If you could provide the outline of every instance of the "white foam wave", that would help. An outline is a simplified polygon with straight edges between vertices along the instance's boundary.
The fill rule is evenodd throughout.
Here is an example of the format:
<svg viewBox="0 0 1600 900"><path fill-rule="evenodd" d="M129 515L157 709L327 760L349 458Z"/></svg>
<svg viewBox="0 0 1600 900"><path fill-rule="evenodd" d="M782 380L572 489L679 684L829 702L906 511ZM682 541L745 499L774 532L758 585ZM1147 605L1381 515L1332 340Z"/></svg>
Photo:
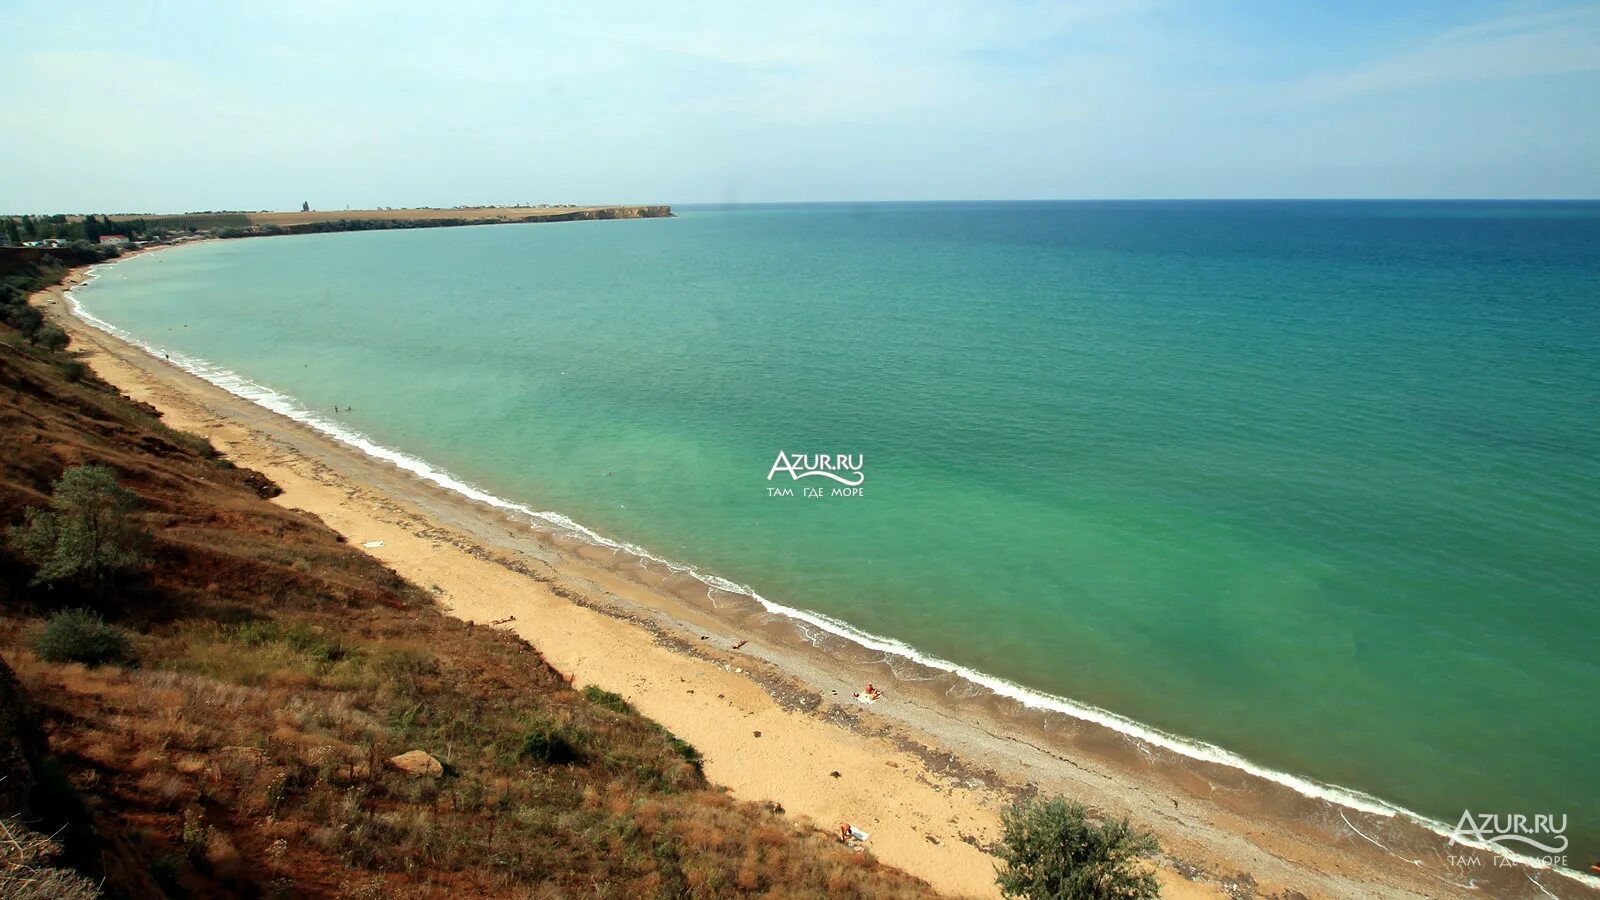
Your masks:
<svg viewBox="0 0 1600 900"><path fill-rule="evenodd" d="M604 536L558 512L536 510L485 491L419 458L378 444L359 432L321 416L292 397L201 358L161 349L85 310L71 289L64 293L73 312L80 319L229 392L303 424L378 459L385 460L432 483L483 504L523 516L604 547L661 565L670 571L696 579L710 588L751 598L769 613L796 621L804 637L815 646L819 638L806 625L844 640L957 676L1029 708L1051 711L1106 727L1134 739L1195 760L1227 766L1289 788L1305 796L1384 818L1404 817L1444 837L1540 869L1547 869L1599 888L1600 879L1504 849L1498 845L1453 838L1453 827L1367 794L1266 767L1221 747L1175 735L1092 705L1036 690L921 651L894 638L873 634L825 614L775 603L750 587L652 553L643 547ZM108 263L89 268L87 282L97 278Z"/></svg>

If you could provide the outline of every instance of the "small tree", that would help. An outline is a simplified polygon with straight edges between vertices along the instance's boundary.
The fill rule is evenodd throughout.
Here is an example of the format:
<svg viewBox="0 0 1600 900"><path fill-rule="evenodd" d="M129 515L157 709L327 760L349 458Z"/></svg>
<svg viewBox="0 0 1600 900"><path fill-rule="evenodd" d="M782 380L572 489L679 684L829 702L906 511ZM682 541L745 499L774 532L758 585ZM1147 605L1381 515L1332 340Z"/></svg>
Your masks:
<svg viewBox="0 0 1600 900"><path fill-rule="evenodd" d="M1095 824L1089 822L1084 806L1058 798L1028 801L1002 814L1003 842L997 854L1005 866L997 870L997 882L1004 896L1039 900L1144 900L1159 897L1159 884L1143 860L1157 853L1159 846L1151 833L1135 830L1126 818Z"/></svg>
<svg viewBox="0 0 1600 900"><path fill-rule="evenodd" d="M29 508L23 525L12 530L12 541L25 557L39 567L32 583L81 580L102 592L114 576L144 565L149 535L133 516L138 496L119 485L111 469L96 464L69 468L54 485L49 509Z"/></svg>

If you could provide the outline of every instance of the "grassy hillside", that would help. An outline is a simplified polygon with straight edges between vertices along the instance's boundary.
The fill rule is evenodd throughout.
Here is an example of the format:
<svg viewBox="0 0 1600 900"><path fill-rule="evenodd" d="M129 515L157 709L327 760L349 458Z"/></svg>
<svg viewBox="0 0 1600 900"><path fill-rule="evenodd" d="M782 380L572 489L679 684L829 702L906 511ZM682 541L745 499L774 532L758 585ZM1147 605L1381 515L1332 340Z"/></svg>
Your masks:
<svg viewBox="0 0 1600 900"><path fill-rule="evenodd" d="M87 464L105 465L135 495L131 523L150 538L140 564L101 585L82 577L35 584L39 568L13 536L0 544L0 748L0 825L33 841L0 846L0 896L57 879L41 896L68 896L69 866L100 882L110 896L445 897L928 896L927 886L770 809L734 800L704 780L696 751L602 690L576 690L525 641L442 615L431 598L309 516L266 501L277 489L258 474L233 467L202 439L166 428L152 410L123 398L61 351L45 350L0 324L0 528L22 525L29 509L44 509L64 471ZM114 628L105 665L46 660L74 651L87 626L50 617L72 607L94 610ZM389 759L419 749L439 762L442 774L409 774Z"/></svg>

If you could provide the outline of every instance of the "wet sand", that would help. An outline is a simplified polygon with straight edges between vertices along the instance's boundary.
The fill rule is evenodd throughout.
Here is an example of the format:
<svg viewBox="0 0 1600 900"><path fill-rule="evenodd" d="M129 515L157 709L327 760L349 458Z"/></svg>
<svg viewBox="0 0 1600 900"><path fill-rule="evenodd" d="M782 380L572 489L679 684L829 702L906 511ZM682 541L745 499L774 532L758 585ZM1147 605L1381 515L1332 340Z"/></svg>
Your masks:
<svg viewBox="0 0 1600 900"><path fill-rule="evenodd" d="M989 847L999 834L998 812L1023 795L1058 793L1155 831L1164 849L1157 872L1169 897L1595 897L1600 893L1549 871L1494 865L1495 857L1479 850L1480 866L1463 866L1450 856L1474 854L1405 819L1350 810L1225 765L1198 761L1100 725L1023 705L952 675L851 643L766 611L750 598L713 589L692 577L469 500L194 377L72 316L56 287L39 301L73 336L73 347L102 378L162 411L170 425L205 435L236 463L262 471L285 489L278 503L308 511L434 595L455 616L516 631L575 681L611 689L705 753L707 776L743 799L772 802L827 829L844 820L870 831L872 852L954 896L997 896ZM885 690L886 699L867 707L850 696L870 681Z"/></svg>

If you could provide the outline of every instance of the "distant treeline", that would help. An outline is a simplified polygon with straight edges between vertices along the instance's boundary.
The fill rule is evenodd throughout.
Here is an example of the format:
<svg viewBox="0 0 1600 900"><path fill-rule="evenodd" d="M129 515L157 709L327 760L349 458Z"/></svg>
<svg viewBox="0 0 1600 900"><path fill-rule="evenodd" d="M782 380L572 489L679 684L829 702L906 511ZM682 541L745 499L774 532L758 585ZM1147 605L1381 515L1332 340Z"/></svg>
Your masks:
<svg viewBox="0 0 1600 900"><path fill-rule="evenodd" d="M50 240L96 243L102 236L117 235L138 241L156 239L206 230L249 225L249 217L243 213L209 213L120 218L114 221L109 216L90 214L81 216L61 214L45 216L6 216L0 219L0 245L20 245L28 242Z"/></svg>
<svg viewBox="0 0 1600 900"><path fill-rule="evenodd" d="M0 240L7 244L18 245L27 242L52 239L73 242L96 243L102 235L120 235L132 237L135 232L141 233L149 231L150 227L143 219L114 223L106 216L85 215L80 217L57 214L48 216L6 216L0 224Z"/></svg>
<svg viewBox="0 0 1600 900"><path fill-rule="evenodd" d="M250 220L248 214L239 212L202 212L150 217L137 220L141 223L147 223L152 232L157 233L164 232L172 234L192 233L230 227L248 226Z"/></svg>
<svg viewBox="0 0 1600 900"><path fill-rule="evenodd" d="M27 298L31 293L59 282L71 267L99 262L118 256L120 252L114 247L80 242L46 251L20 248L0 249L0 321L14 328L30 341L55 350L66 344L66 336L59 329L45 323L39 310L28 305Z"/></svg>

